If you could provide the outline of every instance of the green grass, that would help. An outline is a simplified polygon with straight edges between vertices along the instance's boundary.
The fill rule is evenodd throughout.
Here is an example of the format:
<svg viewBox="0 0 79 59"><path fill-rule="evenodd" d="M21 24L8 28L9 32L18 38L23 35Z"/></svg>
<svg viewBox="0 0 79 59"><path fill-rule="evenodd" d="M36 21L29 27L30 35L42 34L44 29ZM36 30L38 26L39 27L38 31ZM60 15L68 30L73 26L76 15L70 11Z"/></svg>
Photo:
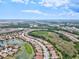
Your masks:
<svg viewBox="0 0 79 59"><path fill-rule="evenodd" d="M79 59L79 43L75 43L75 48L77 49L78 53L76 57L72 59Z"/></svg>
<svg viewBox="0 0 79 59"><path fill-rule="evenodd" d="M28 43L24 43L26 44L22 44L24 45L19 49L19 53L16 55L16 59L32 59L34 55L34 51L32 46Z"/></svg>
<svg viewBox="0 0 79 59"><path fill-rule="evenodd" d="M24 47L26 51L26 53L31 54L33 53L33 49L31 45L26 43L25 45L24 43Z"/></svg>
<svg viewBox="0 0 79 59"><path fill-rule="evenodd" d="M72 57L72 58L77 55L78 51L77 50L74 46L75 44L73 42L69 42L65 40L63 40L63 39L59 37L59 35L53 32L43 31L35 31L31 32L28 34L36 37L43 38L45 40L46 40L55 46L56 49L57 47L57 50L61 52L64 57L62 58L67 59L68 59Z"/></svg>
<svg viewBox="0 0 79 59"><path fill-rule="evenodd" d="M34 51L32 46L28 43L25 42L21 47L21 49L20 47L18 53L17 53L13 56L8 56L5 58L3 59L33 59L34 55Z"/></svg>
<svg viewBox="0 0 79 59"><path fill-rule="evenodd" d="M79 43L75 43L75 47L79 52Z"/></svg>

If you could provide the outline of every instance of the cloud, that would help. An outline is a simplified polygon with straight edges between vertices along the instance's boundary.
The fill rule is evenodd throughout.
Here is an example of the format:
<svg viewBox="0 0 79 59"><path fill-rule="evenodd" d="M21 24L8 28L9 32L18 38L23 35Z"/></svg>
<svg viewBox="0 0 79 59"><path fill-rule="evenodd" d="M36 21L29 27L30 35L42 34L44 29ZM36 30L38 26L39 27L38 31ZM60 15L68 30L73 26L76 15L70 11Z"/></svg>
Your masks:
<svg viewBox="0 0 79 59"><path fill-rule="evenodd" d="M33 13L36 14L46 15L48 14L39 10L22 10L21 12Z"/></svg>
<svg viewBox="0 0 79 59"><path fill-rule="evenodd" d="M42 6L49 7L57 7L61 6L66 5L69 3L69 0L12 0L12 2L21 3L28 4L30 2L32 4L38 4Z"/></svg>
<svg viewBox="0 0 79 59"><path fill-rule="evenodd" d="M78 1L74 0L41 0L43 1L39 2L40 5L45 7L49 7L61 9L61 7L65 9L65 10L69 10L70 8L70 10L75 12L78 13L79 13L79 0ZM64 10L64 12L65 12L65 11Z"/></svg>
<svg viewBox="0 0 79 59"><path fill-rule="evenodd" d="M24 3L24 1L22 0L12 0L12 2L20 3Z"/></svg>
<svg viewBox="0 0 79 59"><path fill-rule="evenodd" d="M12 2L21 3L23 3L28 4L29 0L12 0Z"/></svg>
<svg viewBox="0 0 79 59"><path fill-rule="evenodd" d="M57 7L61 6L66 5L69 3L69 0L41 0L43 1L38 3L42 5L42 6L49 7Z"/></svg>
<svg viewBox="0 0 79 59"><path fill-rule="evenodd" d="M34 4L38 4L36 2L32 1L30 1L30 3Z"/></svg>

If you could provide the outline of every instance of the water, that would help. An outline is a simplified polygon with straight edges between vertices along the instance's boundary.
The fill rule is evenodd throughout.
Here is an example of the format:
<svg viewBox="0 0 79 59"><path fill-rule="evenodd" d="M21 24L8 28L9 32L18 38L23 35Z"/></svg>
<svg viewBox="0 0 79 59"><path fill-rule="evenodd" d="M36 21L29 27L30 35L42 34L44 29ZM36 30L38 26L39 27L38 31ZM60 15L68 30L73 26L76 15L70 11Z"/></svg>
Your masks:
<svg viewBox="0 0 79 59"><path fill-rule="evenodd" d="M31 59L31 55L32 55L32 58L34 56L34 52L31 54L29 54L27 53L25 48L24 45L25 43L29 44L29 43L22 41L24 40L18 39L12 39L8 40L0 40L0 47L7 45L18 45L22 48L19 48L18 52L13 56L8 57L8 58L9 59L13 58L11 59ZM4 59L7 59L7 56L6 58ZM11 57L11 58L10 58L10 57Z"/></svg>
<svg viewBox="0 0 79 59"><path fill-rule="evenodd" d="M9 40L0 40L0 48L1 46L10 45L22 45L24 43L23 40L19 39L11 39Z"/></svg>

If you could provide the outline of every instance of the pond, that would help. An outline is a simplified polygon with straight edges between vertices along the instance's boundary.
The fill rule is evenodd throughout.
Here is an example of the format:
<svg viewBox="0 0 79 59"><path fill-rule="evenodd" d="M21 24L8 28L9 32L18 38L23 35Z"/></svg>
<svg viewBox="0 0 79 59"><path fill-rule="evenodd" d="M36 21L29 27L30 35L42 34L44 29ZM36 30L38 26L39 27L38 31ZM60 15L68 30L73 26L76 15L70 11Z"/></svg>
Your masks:
<svg viewBox="0 0 79 59"><path fill-rule="evenodd" d="M10 45L19 45L19 46L23 44L25 42L23 40L19 39L11 39L9 40L0 40L0 48L1 46Z"/></svg>

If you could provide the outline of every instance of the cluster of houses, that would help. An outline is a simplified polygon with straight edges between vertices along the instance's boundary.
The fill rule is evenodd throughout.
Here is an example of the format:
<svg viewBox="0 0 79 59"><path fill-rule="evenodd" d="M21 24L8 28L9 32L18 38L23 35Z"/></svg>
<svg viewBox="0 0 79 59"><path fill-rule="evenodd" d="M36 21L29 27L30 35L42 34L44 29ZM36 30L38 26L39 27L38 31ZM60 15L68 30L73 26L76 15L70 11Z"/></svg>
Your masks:
<svg viewBox="0 0 79 59"><path fill-rule="evenodd" d="M17 38L18 38L21 33L22 32L10 32L8 33L4 33L0 34L0 59L2 59L8 56L11 56L17 53L19 48L21 47L18 45L12 45L1 43L4 42L6 40L11 40Z"/></svg>
<svg viewBox="0 0 79 59"><path fill-rule="evenodd" d="M52 59L58 59L59 57L57 53L52 45L46 41L42 40L38 38L34 38L30 36L28 37L24 37L22 38L27 40L26 41L32 44L32 45L35 49L35 55L34 59L43 59L47 56L44 55L45 53L40 45L39 46L37 42L40 42L47 48L50 55L49 58ZM36 42L34 41L37 40Z"/></svg>
<svg viewBox="0 0 79 59"><path fill-rule="evenodd" d="M30 45L31 43L34 48L35 52L35 54L34 59L44 59L43 54L43 52L41 46L36 43L38 42L35 42L32 38L26 37L21 36L21 38L30 43Z"/></svg>
<svg viewBox="0 0 79 59"><path fill-rule="evenodd" d="M38 42L39 41L45 45L48 50L50 54L50 59L58 59L59 57L53 46L51 44L44 40L42 40L38 38Z"/></svg>
<svg viewBox="0 0 79 59"><path fill-rule="evenodd" d="M55 31L57 32L64 35L64 36L68 37L71 41L75 42L79 42L79 38L78 40L79 36L76 35L68 32L62 31Z"/></svg>
<svg viewBox="0 0 79 59"><path fill-rule="evenodd" d="M21 32L16 33L18 32L13 32L13 33L1 34L0 35L0 40L7 40L11 39L18 38L21 33Z"/></svg>
<svg viewBox="0 0 79 59"><path fill-rule="evenodd" d="M35 49L35 54L34 59L42 59L46 58L46 54L45 53L47 52L44 52L43 47L38 44L38 42L39 42L45 46L47 50L48 53L49 51L50 56L47 54L48 55L50 59L58 59L59 58L53 46L49 43L48 42L38 38L39 39L34 38L30 36L25 36L23 32L11 32L6 34L4 33L5 34L0 34L0 40L7 40L16 38L20 38L30 43L31 45L32 43L32 45ZM15 45L5 45L4 47L0 47L0 59L4 58L10 55L10 56L13 55L18 52L18 48L21 46ZM35 40L36 40L36 41L35 42Z"/></svg>
<svg viewBox="0 0 79 59"><path fill-rule="evenodd" d="M30 42L34 45L35 50L36 48L35 53L35 57L33 58L38 59L43 59L43 52L41 46L36 43L33 41Z"/></svg>
<svg viewBox="0 0 79 59"><path fill-rule="evenodd" d="M18 52L18 50L19 46L17 45L5 45L4 47L0 47L0 59L2 59L8 56L11 56Z"/></svg>
<svg viewBox="0 0 79 59"><path fill-rule="evenodd" d="M39 41L43 43L47 48L50 54L50 59L58 59L59 58L57 54L57 53L52 45L46 41L42 40L39 39Z"/></svg>
<svg viewBox="0 0 79 59"><path fill-rule="evenodd" d="M0 27L0 34L7 33L15 32L22 31L24 29L22 28L7 28L1 29Z"/></svg>
<svg viewBox="0 0 79 59"><path fill-rule="evenodd" d="M67 27L62 27L60 28L68 31L71 32L79 32L79 29L75 27L71 27L65 26Z"/></svg>

